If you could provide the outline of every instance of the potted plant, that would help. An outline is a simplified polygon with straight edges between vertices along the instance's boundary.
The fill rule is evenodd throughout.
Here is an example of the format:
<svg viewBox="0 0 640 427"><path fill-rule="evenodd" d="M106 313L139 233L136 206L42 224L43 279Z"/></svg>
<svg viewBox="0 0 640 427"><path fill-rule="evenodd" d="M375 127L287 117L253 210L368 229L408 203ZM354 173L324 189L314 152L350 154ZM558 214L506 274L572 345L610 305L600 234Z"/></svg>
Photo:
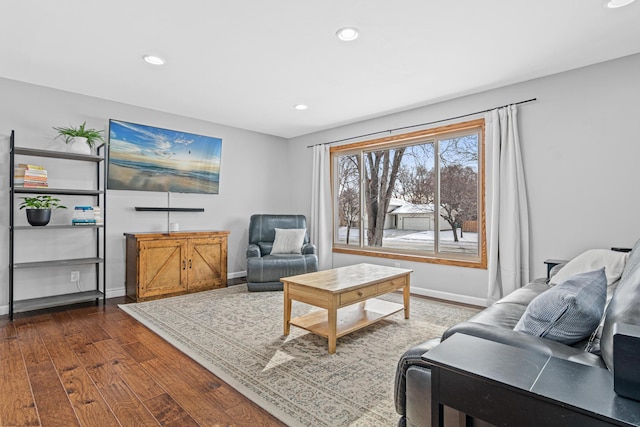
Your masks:
<svg viewBox="0 0 640 427"><path fill-rule="evenodd" d="M48 195L40 195L33 197L23 197L23 202L20 204L19 209L26 209L27 219L30 225L35 226L44 226L49 223L51 214L51 209L55 208L62 209L66 209L66 206L60 205L60 199L58 199Z"/></svg>
<svg viewBox="0 0 640 427"><path fill-rule="evenodd" d="M97 142L104 142L103 131L101 130L86 128L86 121L77 127L70 126L68 127L54 127L52 128L58 132L57 138L63 138L66 144L70 144L71 150L86 154L91 154L91 151L95 146Z"/></svg>

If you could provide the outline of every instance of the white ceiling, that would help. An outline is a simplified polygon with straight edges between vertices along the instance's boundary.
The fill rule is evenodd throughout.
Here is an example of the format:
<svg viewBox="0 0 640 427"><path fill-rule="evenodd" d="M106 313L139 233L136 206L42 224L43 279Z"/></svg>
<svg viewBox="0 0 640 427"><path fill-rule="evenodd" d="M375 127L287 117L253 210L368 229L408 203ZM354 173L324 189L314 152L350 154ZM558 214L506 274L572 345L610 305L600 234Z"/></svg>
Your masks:
<svg viewBox="0 0 640 427"><path fill-rule="evenodd" d="M640 1L619 9L607 9L602 0L153 0L2 0L0 7L0 77L32 83L289 138L308 133L592 64L640 52ZM348 44L335 38L336 29L353 25L360 30L360 38ZM145 53L153 53L168 59L164 67L153 67L140 60ZM293 104L308 104L307 111L293 110Z"/></svg>

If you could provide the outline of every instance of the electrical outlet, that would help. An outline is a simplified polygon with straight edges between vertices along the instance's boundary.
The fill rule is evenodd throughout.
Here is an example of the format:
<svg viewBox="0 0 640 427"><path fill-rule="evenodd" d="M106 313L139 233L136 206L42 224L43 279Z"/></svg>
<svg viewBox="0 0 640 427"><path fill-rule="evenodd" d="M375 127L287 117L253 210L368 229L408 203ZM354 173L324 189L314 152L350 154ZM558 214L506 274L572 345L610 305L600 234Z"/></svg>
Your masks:
<svg viewBox="0 0 640 427"><path fill-rule="evenodd" d="M396 268L400 268L400 264L399 262L395 262L394 265Z"/></svg>
<svg viewBox="0 0 640 427"><path fill-rule="evenodd" d="M78 283L80 280L80 272L78 271L72 271L71 274L71 282Z"/></svg>

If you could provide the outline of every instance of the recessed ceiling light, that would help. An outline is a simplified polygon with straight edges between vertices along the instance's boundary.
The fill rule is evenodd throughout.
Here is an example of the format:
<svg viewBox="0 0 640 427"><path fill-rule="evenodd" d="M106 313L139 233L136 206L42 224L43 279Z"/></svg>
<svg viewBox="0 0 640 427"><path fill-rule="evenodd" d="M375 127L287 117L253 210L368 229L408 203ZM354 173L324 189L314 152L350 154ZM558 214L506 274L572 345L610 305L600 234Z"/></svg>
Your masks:
<svg viewBox="0 0 640 427"><path fill-rule="evenodd" d="M609 0L607 4L608 9L609 8L618 8L626 6L630 4L636 0Z"/></svg>
<svg viewBox="0 0 640 427"><path fill-rule="evenodd" d="M346 27L339 29L336 33L336 35L340 40L345 41L352 41L356 39L358 37L359 33L357 29L352 27Z"/></svg>
<svg viewBox="0 0 640 427"><path fill-rule="evenodd" d="M164 58L154 55L144 55L143 57L144 61L150 64L155 65L163 65L167 62Z"/></svg>
<svg viewBox="0 0 640 427"><path fill-rule="evenodd" d="M301 111L303 110L307 110L308 108L308 106L303 104L296 104L295 106L294 104L294 109Z"/></svg>

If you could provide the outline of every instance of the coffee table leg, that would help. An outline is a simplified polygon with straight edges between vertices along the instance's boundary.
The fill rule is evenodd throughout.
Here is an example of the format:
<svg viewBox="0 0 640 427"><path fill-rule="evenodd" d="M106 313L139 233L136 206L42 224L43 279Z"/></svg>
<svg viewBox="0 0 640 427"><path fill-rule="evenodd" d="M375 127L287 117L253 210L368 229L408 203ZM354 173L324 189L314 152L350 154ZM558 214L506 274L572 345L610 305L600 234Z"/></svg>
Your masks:
<svg viewBox="0 0 640 427"><path fill-rule="evenodd" d="M283 286L284 294L284 335L289 335L290 331L291 310L292 306L292 302L289 296L289 286L288 282L284 282L284 288Z"/></svg>
<svg viewBox="0 0 640 427"><path fill-rule="evenodd" d="M337 311L336 300L331 301L327 310L328 318L328 350L329 354L333 354L336 352L337 330Z"/></svg>
<svg viewBox="0 0 640 427"><path fill-rule="evenodd" d="M404 311L404 315L405 319L409 319L410 317L410 280L408 275L407 274L406 283L403 289Z"/></svg>

